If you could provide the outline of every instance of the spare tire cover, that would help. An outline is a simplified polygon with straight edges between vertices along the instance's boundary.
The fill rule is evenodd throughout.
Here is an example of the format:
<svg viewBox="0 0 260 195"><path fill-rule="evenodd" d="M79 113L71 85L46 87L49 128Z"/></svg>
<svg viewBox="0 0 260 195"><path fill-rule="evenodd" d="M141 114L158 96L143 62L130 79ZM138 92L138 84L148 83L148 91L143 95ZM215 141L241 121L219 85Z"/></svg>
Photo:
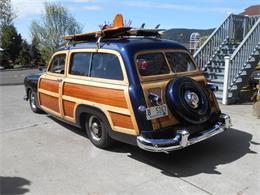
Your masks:
<svg viewBox="0 0 260 195"><path fill-rule="evenodd" d="M194 124L200 124L206 122L209 118L211 110L208 96L203 88L199 83L192 79L188 77L179 77L169 82L169 83L166 89L166 98L168 106L174 116L175 115L179 119Z"/></svg>

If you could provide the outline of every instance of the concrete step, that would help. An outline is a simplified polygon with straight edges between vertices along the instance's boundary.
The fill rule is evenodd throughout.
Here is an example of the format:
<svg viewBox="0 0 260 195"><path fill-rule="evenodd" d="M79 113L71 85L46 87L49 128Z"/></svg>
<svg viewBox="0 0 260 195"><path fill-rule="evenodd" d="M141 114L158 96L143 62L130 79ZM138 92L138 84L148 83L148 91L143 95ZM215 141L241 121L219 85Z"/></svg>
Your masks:
<svg viewBox="0 0 260 195"><path fill-rule="evenodd" d="M208 78L213 79L218 79L223 80L224 78L224 72L208 72Z"/></svg>
<svg viewBox="0 0 260 195"><path fill-rule="evenodd" d="M215 95L218 100L222 100L223 92L219 91L213 93L215 94Z"/></svg>
<svg viewBox="0 0 260 195"><path fill-rule="evenodd" d="M225 61L224 63L224 58L221 59L215 58L211 60L211 63L219 64L223 64L224 66Z"/></svg>
<svg viewBox="0 0 260 195"><path fill-rule="evenodd" d="M223 84L224 83L224 79L211 79L210 81L213 83L219 84Z"/></svg>
<svg viewBox="0 0 260 195"><path fill-rule="evenodd" d="M224 66L208 66L207 68L209 73L210 72L220 73L224 72L225 68Z"/></svg>
<svg viewBox="0 0 260 195"><path fill-rule="evenodd" d="M218 91L223 92L223 86L218 86Z"/></svg>
<svg viewBox="0 0 260 195"><path fill-rule="evenodd" d="M224 78L224 72L210 72L212 73L208 73L214 75L218 77L221 77L221 79Z"/></svg>
<svg viewBox="0 0 260 195"><path fill-rule="evenodd" d="M237 91L238 88L237 85L233 85L235 86L232 86L231 91L234 92L232 91ZM223 92L223 85L218 85L218 91Z"/></svg>

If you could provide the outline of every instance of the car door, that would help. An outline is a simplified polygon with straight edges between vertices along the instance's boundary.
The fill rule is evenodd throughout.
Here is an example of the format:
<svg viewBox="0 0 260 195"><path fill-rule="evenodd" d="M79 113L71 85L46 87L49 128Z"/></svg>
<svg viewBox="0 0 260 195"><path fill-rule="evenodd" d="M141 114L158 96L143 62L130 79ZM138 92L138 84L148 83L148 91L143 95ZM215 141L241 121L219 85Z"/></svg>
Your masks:
<svg viewBox="0 0 260 195"><path fill-rule="evenodd" d="M63 110L61 104L61 98L60 96L62 88L62 82L65 77L65 68L67 52L65 51L63 52L59 52L55 54L52 58L50 63L47 69L46 73L41 76L38 82L38 99L40 107L47 112L53 114L57 116L62 117L63 113Z"/></svg>

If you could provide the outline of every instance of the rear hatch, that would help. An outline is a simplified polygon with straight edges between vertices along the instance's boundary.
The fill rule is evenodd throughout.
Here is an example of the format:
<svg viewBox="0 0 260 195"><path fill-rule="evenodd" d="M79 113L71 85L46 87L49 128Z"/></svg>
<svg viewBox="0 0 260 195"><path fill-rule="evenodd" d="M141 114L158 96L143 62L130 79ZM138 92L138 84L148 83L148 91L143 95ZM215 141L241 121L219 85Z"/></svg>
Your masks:
<svg viewBox="0 0 260 195"><path fill-rule="evenodd" d="M196 81L204 88L205 88L210 99L211 112L216 112L219 108L213 93L207 89L207 81L205 77L195 64L195 63L191 55L185 50L171 50L168 49L164 50L152 50L144 51L140 52L135 55L136 68L137 68L141 84L144 94L148 109L156 106L151 100L151 94L159 97L160 99L159 106L166 106L167 110L167 114L164 116L152 116L153 119L147 118L151 121L153 129L155 130L175 125L180 125L182 121L168 107L172 105L167 104L166 95L167 87L169 82L179 77L189 77Z"/></svg>

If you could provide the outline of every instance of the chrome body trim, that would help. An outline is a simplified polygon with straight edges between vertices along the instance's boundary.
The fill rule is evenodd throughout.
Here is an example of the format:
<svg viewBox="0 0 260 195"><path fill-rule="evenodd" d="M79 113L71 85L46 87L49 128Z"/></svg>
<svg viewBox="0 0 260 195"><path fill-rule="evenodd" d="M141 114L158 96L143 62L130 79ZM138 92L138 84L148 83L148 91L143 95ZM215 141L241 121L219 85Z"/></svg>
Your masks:
<svg viewBox="0 0 260 195"><path fill-rule="evenodd" d="M189 139L190 134L188 130L187 129L179 130L177 132L175 137L170 139L153 139L145 138L142 136L138 136L137 139L137 144L141 149L153 152L165 152L167 153L171 151L180 149L184 148L188 146L204 140L216 135L230 128L231 126L231 120L229 116L225 114L221 114L220 119L220 121L215 124L212 128L200 132L200 135L197 136Z"/></svg>

